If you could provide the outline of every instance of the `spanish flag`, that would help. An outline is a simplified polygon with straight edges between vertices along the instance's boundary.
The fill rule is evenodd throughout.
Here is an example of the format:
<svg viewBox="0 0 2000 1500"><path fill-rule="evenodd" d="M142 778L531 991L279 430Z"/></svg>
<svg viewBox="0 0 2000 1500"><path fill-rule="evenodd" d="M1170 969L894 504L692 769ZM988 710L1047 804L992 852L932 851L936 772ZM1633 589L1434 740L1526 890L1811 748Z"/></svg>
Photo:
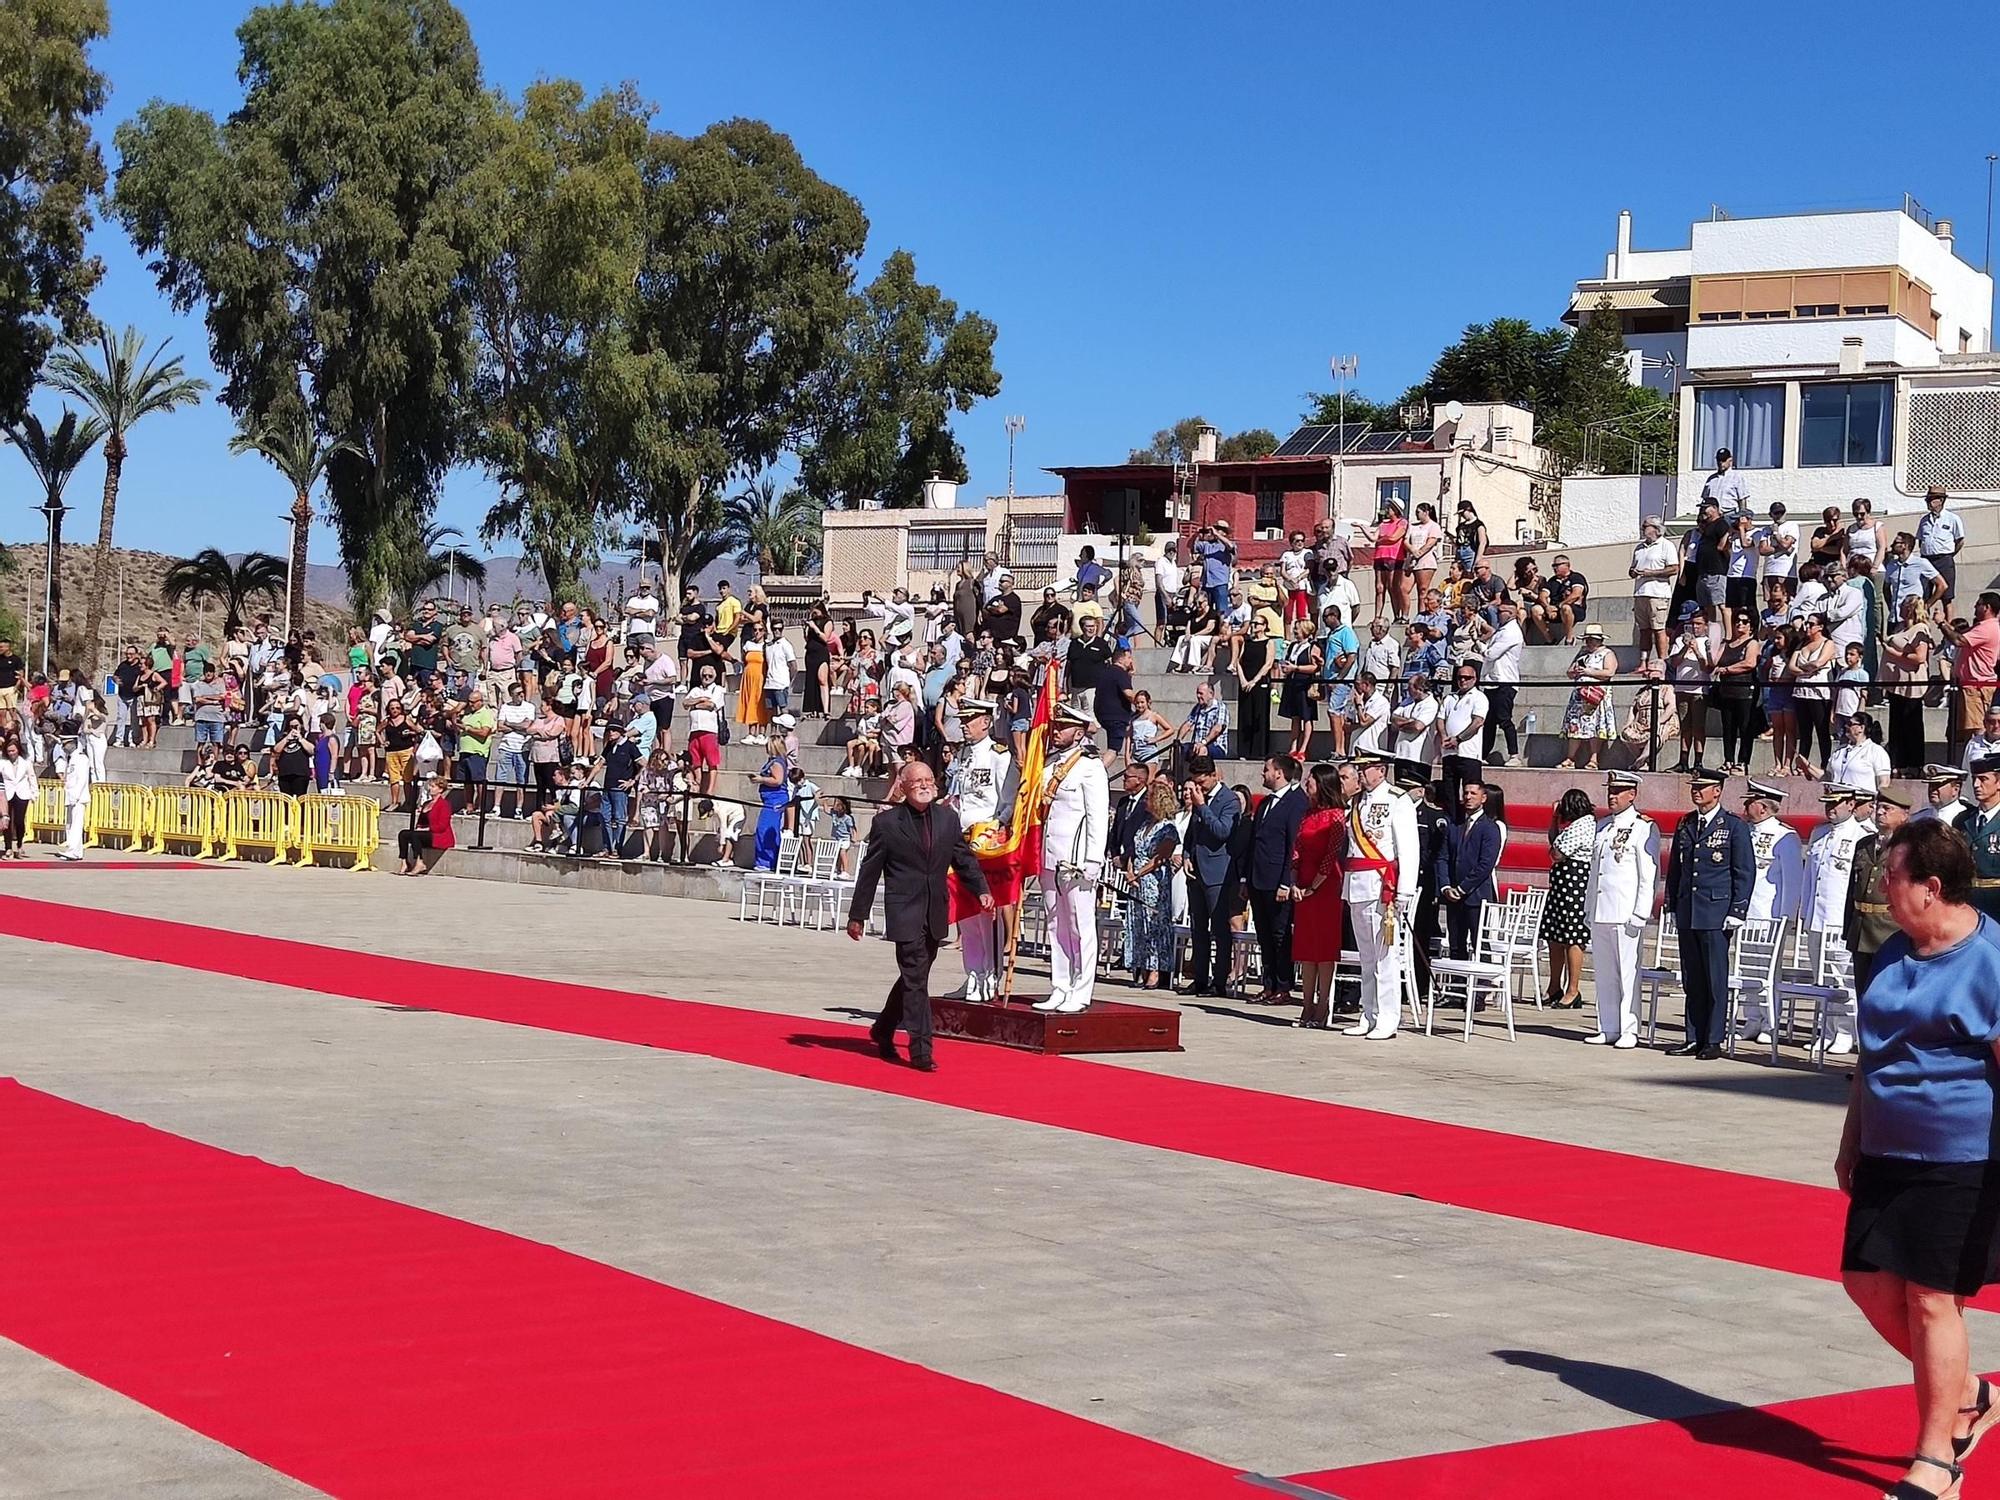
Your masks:
<svg viewBox="0 0 2000 1500"><path fill-rule="evenodd" d="M996 906L1018 904L1025 878L1039 869L1041 856L1041 786L1047 762L1049 727L1059 690L1059 668L1052 662L1044 677L1019 767L1017 798L1009 831L996 824L984 824L965 833L979 859ZM979 911L977 899L961 887L955 875L948 875L951 920L954 924Z"/></svg>

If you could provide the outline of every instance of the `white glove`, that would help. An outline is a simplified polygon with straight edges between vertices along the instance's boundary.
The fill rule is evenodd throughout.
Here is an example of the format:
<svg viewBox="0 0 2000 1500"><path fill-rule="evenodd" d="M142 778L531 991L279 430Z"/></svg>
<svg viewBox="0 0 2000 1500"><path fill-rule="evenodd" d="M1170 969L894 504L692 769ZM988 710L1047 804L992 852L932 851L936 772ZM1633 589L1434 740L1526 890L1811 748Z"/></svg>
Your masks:
<svg viewBox="0 0 2000 1500"><path fill-rule="evenodd" d="M1625 930L1627 935L1635 939L1642 938L1646 930L1646 924L1643 920L1625 924Z"/></svg>
<svg viewBox="0 0 2000 1500"><path fill-rule="evenodd" d="M1725 919L1725 930L1734 931L1744 925L1745 918L1732 915Z"/></svg>

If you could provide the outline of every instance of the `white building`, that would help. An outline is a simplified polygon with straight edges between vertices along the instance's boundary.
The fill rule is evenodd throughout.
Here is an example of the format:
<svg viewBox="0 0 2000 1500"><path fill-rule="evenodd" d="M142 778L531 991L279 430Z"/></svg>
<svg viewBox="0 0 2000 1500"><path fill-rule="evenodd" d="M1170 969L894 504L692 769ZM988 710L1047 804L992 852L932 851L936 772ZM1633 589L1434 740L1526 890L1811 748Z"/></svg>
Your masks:
<svg viewBox="0 0 2000 1500"><path fill-rule="evenodd" d="M1870 497L1879 512L1913 511L1931 484L1968 497L2000 498L2000 365L1992 346L1992 280L1957 255L1952 225L1907 200L1902 209L1705 220L1692 225L1686 249L1634 251L1629 214L1622 213L1603 277L1577 282L1566 320L1576 323L1609 300L1623 327L1635 382L1678 393L1678 472L1644 501L1636 476L1585 477L1564 482L1565 533L1572 517L1629 534L1638 510L1663 493L1673 514L1691 514L1718 448L1730 447L1759 504L1782 500L1795 513Z"/></svg>

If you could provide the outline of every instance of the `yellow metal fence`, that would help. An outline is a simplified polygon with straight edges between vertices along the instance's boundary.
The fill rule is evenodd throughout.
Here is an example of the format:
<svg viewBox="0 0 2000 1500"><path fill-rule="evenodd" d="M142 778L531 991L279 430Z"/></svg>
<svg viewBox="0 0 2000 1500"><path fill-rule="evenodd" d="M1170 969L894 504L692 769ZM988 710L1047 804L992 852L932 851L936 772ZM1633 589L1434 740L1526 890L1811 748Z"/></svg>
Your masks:
<svg viewBox="0 0 2000 1500"><path fill-rule="evenodd" d="M151 787L107 781L93 784L86 822L86 845L103 846L113 842L132 850L235 859L262 852L267 863L329 864L345 860L356 870L367 870L380 841L380 806L370 798L319 794L297 799L272 791L219 792L182 787ZM65 824L62 784L45 779L29 812L28 835L37 841L60 842Z"/></svg>

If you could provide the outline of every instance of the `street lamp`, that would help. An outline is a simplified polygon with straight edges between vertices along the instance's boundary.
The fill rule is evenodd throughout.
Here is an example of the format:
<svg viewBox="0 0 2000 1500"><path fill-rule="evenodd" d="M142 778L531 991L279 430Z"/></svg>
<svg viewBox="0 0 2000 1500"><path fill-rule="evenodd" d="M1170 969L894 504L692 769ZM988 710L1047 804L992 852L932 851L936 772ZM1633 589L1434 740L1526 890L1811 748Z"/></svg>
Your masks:
<svg viewBox="0 0 2000 1500"><path fill-rule="evenodd" d="M46 540L43 629L41 659L41 670L45 681L50 670L51 654L51 641L58 624L60 585L54 567L54 561L60 546L62 520L68 508L58 496L52 496L37 510L45 517L47 530Z"/></svg>
<svg viewBox="0 0 2000 1500"><path fill-rule="evenodd" d="M292 627L291 606L293 590L293 559L296 546L298 521L295 513L289 509L280 513L280 518L288 523L289 532L286 550L286 584L283 617L284 622L283 631L285 638L289 640Z"/></svg>
<svg viewBox="0 0 2000 1500"><path fill-rule="evenodd" d="M1005 419L1005 428L1008 434L1009 452L1008 475L1008 487L1007 494L1010 505L1015 496L1015 447L1018 437L1025 428L1026 423L1024 415L1008 415Z"/></svg>
<svg viewBox="0 0 2000 1500"><path fill-rule="evenodd" d="M1337 533L1343 510L1344 450L1344 406L1347 384L1358 373L1358 355L1336 355L1330 362L1330 371L1336 381L1338 418L1330 464L1330 487L1332 491L1331 515Z"/></svg>

